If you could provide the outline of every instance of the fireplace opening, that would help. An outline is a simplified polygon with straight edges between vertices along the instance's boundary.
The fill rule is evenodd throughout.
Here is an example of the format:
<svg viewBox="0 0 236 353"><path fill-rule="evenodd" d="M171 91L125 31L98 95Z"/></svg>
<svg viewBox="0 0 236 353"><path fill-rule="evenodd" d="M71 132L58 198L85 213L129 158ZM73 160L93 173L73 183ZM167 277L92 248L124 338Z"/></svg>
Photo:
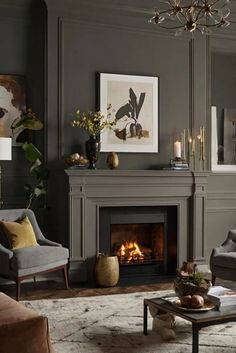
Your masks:
<svg viewBox="0 0 236 353"><path fill-rule="evenodd" d="M120 267L120 278L137 278L141 279L141 283L147 283L151 277L155 280L158 276L163 278L176 274L177 260L177 206L126 206L124 207L101 207L99 213L99 252L111 255L117 255Z"/></svg>
<svg viewBox="0 0 236 353"><path fill-rule="evenodd" d="M149 223L145 224L141 223L142 224L111 224L111 255L117 255L120 265L127 265L151 263L159 261L164 261L165 256L164 251L164 246L165 242L164 235L165 235L164 228L164 223Z"/></svg>

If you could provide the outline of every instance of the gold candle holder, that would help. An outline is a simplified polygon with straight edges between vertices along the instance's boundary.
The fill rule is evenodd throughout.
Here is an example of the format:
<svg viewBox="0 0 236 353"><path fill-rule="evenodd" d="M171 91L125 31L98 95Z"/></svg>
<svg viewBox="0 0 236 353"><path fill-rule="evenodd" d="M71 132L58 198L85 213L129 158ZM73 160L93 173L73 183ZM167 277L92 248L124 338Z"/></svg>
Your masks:
<svg viewBox="0 0 236 353"><path fill-rule="evenodd" d="M205 130L204 126L200 126L200 132L197 137L199 141L200 145L200 149L199 158L200 161L205 161Z"/></svg>

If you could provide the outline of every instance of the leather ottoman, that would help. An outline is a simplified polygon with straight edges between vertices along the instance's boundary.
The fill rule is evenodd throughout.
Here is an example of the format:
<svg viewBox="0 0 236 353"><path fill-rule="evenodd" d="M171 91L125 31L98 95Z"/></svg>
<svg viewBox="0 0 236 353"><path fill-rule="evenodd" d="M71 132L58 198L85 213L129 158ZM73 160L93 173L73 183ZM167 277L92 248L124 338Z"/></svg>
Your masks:
<svg viewBox="0 0 236 353"><path fill-rule="evenodd" d="M50 340L48 324L48 318L38 314L33 310L27 308L22 304L16 301L4 294L0 292L0 353L55 353L51 345Z"/></svg>

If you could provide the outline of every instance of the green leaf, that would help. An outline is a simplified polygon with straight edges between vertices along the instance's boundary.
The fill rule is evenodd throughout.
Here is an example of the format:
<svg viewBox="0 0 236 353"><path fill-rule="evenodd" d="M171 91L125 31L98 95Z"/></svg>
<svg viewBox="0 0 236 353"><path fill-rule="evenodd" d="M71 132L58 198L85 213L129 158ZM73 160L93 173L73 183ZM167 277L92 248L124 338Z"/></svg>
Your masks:
<svg viewBox="0 0 236 353"><path fill-rule="evenodd" d="M14 120L11 126L12 129L16 129L17 128L22 127L26 129L33 130L40 130L43 128L43 124L39 119L34 116L31 115L30 117L28 116L19 117Z"/></svg>
<svg viewBox="0 0 236 353"><path fill-rule="evenodd" d="M24 149L26 159L32 163L36 162L36 160L41 158L42 155L40 151L31 143L29 143L25 142L22 146L23 151Z"/></svg>
<svg viewBox="0 0 236 353"><path fill-rule="evenodd" d="M36 197L38 197L44 194L46 194L46 190L47 192L46 188L41 188L37 187L34 189L34 193Z"/></svg>

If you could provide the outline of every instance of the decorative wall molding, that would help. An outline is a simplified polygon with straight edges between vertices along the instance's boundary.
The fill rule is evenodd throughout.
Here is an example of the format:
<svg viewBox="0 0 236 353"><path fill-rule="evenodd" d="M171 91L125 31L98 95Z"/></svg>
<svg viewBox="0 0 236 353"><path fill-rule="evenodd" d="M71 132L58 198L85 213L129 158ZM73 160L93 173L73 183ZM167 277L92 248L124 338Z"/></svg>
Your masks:
<svg viewBox="0 0 236 353"><path fill-rule="evenodd" d="M231 213L231 212L235 213L236 211L236 206L232 207L206 207L206 213Z"/></svg>
<svg viewBox="0 0 236 353"><path fill-rule="evenodd" d="M212 191L207 193L207 200L229 200L236 199L236 194L233 190L232 192L228 191L220 191L222 192L216 191Z"/></svg>
<svg viewBox="0 0 236 353"><path fill-rule="evenodd" d="M59 17L58 20L58 88L58 120L57 127L58 131L57 154L57 159L61 160L64 154L63 152L64 140L63 129L65 113L64 112L64 97L65 93L64 88L64 60L65 56L64 43L64 38L67 25L74 25L81 26L86 29L87 28L92 28L95 30L109 30L134 33L139 33L145 35L156 37L165 38L172 40L178 40L183 41L189 43L189 46L192 47L193 40L187 36L178 37L174 37L171 33L160 30L151 30L151 31L146 28L140 28L135 26L129 25L122 25L89 21L82 20L78 19ZM190 126L192 126L194 113L192 108L193 102L191 99L190 106ZM194 88L194 81L190 81L190 91L193 92ZM192 56L190 59L190 71L193 72L193 61L191 60Z"/></svg>

